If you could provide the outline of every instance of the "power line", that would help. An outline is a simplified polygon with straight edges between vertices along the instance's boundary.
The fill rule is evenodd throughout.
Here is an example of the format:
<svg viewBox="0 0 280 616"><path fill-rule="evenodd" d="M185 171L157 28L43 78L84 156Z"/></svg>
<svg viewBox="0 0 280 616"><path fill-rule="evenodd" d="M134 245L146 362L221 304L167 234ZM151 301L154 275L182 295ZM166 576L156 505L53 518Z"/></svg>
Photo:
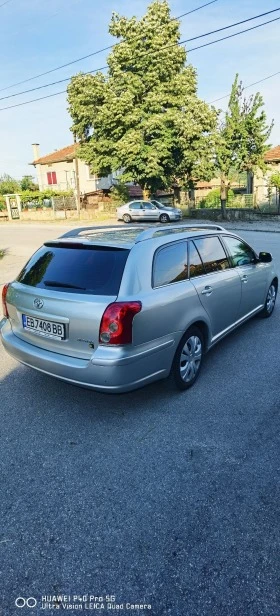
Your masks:
<svg viewBox="0 0 280 616"><path fill-rule="evenodd" d="M271 23L280 19L280 17L262 23L257 25L227 36L220 39L215 40L192 49L186 51L189 53L194 51L216 43L239 35ZM0 111L2 111L13 108L18 107L38 101L62 94L68 92L65 90L59 92L42 97L34 99L13 105L2 108L0 108ZM178 44L182 44L186 41L182 41L182 42ZM95 71L91 71L92 74ZM90 74L89 72L84 74ZM106 66L102 68L107 68ZM100 68L96 70L101 70ZM271 78L268 77L264 79ZM166 49L166 47L163 48ZM264 80L259 80L262 81Z"/></svg>
<svg viewBox="0 0 280 616"><path fill-rule="evenodd" d="M0 98L0 101L8 99L38 90L55 85L59 84L64 83L71 80L72 77L68 77L70 78L67 78L50 83L30 89L17 93L3 97ZM108 64L106 66L84 73L84 75L87 75L104 70L108 68Z"/></svg>
<svg viewBox="0 0 280 616"><path fill-rule="evenodd" d="M37 75L21 81L13 84L4 88L0 89L0 92L7 90L27 82L38 78L56 71L94 56L120 45L123 41L111 45L91 53L87 55L55 68ZM196 8L182 14L177 17L172 18L170 21L173 21L179 19L204 8L218 1L219 0L212 0ZM7 2L11 2L13 0L6 0Z"/></svg>
<svg viewBox="0 0 280 616"><path fill-rule="evenodd" d="M22 106L28 104L38 101L39 101L62 94L66 93L67 91L68 90L63 90L65 91L62 91L48 95L38 98L21 103L20 103L0 109L0 111Z"/></svg>
<svg viewBox="0 0 280 616"><path fill-rule="evenodd" d="M246 29L225 37L223 37L214 41L207 43L191 49L186 51L189 53L208 46L234 37L240 34L248 32L268 24L276 21L280 19L280 17L279 17L268 21Z"/></svg>
<svg viewBox="0 0 280 616"><path fill-rule="evenodd" d="M199 39L233 27L256 19L275 12L280 10L280 8L273 10L233 24L231 24L222 28L199 35L195 37L190 38L174 44L165 46L160 48L159 51L179 44L179 45ZM63 79L40 86L6 96L0 98L0 101L15 97L24 94L31 92L62 83L69 81L72 77ZM188 53L219 41L225 40L230 37L225 37L198 47L188 50ZM95 73L99 71L105 70L109 66L107 64L106 66L86 72L85 75ZM271 20L262 24L260 24L256 27L270 23L275 20ZM148 55L151 55L151 52L147 52L141 55L141 57ZM235 36L243 32L241 31L237 33L230 36ZM182 15L177 18L172 19L178 19L184 15ZM248 29L243 31L245 32L251 30Z"/></svg>
<svg viewBox="0 0 280 616"><path fill-rule="evenodd" d="M221 31L226 30L235 26L241 25L242 24L256 19L278 11L280 10L280 7L278 8L258 15L241 21L235 23L215 30L195 37L182 41L182 43L186 42L190 42L194 40L214 34L215 34Z"/></svg>
<svg viewBox="0 0 280 616"><path fill-rule="evenodd" d="M279 74L280 74L280 71L277 72L259 80L248 85L243 87L244 90L259 84ZM213 104L221 100L223 100L231 96L231 93L228 94L209 102L208 104Z"/></svg>
<svg viewBox="0 0 280 616"><path fill-rule="evenodd" d="M0 5L0 8L7 4L11 2L13 0L6 0L5 2Z"/></svg>

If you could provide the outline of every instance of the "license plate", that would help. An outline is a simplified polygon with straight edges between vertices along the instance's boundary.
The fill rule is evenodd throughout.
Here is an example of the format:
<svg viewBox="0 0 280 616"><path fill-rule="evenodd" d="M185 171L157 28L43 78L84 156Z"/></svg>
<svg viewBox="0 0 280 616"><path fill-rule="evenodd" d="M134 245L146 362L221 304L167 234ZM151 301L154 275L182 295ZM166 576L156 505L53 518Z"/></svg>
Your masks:
<svg viewBox="0 0 280 616"><path fill-rule="evenodd" d="M38 335L59 340L65 339L65 325L61 323L46 320L37 318L27 315L23 314L22 316L23 328L32 332Z"/></svg>

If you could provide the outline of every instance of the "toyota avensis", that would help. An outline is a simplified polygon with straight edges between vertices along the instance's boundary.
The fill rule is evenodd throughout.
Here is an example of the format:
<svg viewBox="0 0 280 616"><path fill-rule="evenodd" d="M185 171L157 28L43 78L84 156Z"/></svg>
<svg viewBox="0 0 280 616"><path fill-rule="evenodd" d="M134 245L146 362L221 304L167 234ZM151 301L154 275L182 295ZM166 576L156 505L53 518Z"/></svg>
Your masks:
<svg viewBox="0 0 280 616"><path fill-rule="evenodd" d="M167 228L138 226L74 229L56 240L47 242L32 256L15 281L4 286L3 293L4 318L1 322L1 334L4 347L17 360L44 373L72 383L104 392L125 392L171 375L180 389L186 389L194 383L200 371L204 355L216 342L257 313L270 318L274 308L278 285L278 280L270 253L262 252L257 256L254 250L238 236L216 225L174 225Z"/></svg>

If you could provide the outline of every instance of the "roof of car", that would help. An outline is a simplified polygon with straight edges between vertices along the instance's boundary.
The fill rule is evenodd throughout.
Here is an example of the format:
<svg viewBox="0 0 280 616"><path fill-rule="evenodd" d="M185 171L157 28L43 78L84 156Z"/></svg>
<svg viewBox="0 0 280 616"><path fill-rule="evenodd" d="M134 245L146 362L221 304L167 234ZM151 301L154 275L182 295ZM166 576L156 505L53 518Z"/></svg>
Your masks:
<svg viewBox="0 0 280 616"><path fill-rule="evenodd" d="M189 237L204 234L213 234L221 231L226 232L224 228L218 225L175 224L169 224L168 226L158 225L130 225L127 227L120 225L75 228L63 235L53 242L58 243L64 242L87 243L107 245L118 247L130 248L137 243L148 240L177 235L183 235Z"/></svg>

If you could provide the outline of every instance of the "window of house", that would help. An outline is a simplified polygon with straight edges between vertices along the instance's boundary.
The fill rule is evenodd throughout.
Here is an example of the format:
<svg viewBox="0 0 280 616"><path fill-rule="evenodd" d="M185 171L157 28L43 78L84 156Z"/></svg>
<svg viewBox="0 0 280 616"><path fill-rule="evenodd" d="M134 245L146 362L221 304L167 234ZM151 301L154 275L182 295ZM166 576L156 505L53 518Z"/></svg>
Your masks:
<svg viewBox="0 0 280 616"><path fill-rule="evenodd" d="M195 240L194 243L198 251L204 266L206 274L222 270L229 268L229 263L226 254L219 238L217 237L206 237L201 239Z"/></svg>
<svg viewBox="0 0 280 616"><path fill-rule="evenodd" d="M98 178L95 174L91 172L90 167L91 166L87 165L87 172L88 180L97 180Z"/></svg>
<svg viewBox="0 0 280 616"><path fill-rule="evenodd" d="M179 243L175 243L160 249L156 252L153 270L153 286L157 287L173 283L179 282L188 278L187 257L187 242L181 242Z"/></svg>
<svg viewBox="0 0 280 616"><path fill-rule="evenodd" d="M50 172L47 172L47 181L48 185L56 185L57 183L57 179L56 172L52 172L54 171Z"/></svg>

